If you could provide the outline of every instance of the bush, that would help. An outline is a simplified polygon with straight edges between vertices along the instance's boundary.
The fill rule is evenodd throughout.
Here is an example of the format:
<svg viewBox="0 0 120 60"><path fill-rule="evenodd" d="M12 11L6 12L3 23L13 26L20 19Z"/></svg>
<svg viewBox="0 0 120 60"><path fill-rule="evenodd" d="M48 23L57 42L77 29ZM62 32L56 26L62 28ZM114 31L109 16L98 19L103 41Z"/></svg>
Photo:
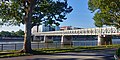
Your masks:
<svg viewBox="0 0 120 60"><path fill-rule="evenodd" d="M119 58L120 56L120 48L118 48L117 52L116 50L116 54Z"/></svg>

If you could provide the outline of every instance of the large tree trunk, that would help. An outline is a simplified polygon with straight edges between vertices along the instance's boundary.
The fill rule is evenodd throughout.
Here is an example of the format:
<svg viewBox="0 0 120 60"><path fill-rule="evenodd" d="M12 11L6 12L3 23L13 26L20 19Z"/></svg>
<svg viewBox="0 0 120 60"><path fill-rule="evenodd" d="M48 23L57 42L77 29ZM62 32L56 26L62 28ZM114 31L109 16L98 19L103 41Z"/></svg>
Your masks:
<svg viewBox="0 0 120 60"><path fill-rule="evenodd" d="M32 53L31 44L31 22L32 16L32 12L34 5L34 0L30 0L30 5L27 11L25 11L29 13L25 15L27 16L25 19L25 30L24 41L23 50L22 48L21 52L30 53Z"/></svg>
<svg viewBox="0 0 120 60"><path fill-rule="evenodd" d="M25 30L24 43L23 48L23 52L30 53L32 52L31 45L31 29L30 24L31 26L30 22L30 21L26 23Z"/></svg>

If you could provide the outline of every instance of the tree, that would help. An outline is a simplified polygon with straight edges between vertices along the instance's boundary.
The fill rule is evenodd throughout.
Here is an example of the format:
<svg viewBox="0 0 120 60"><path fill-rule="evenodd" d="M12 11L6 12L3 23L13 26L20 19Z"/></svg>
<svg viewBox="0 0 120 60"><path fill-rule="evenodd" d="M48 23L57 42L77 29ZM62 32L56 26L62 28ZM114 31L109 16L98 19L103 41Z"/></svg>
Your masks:
<svg viewBox="0 0 120 60"><path fill-rule="evenodd" d="M11 36L14 36L12 37L17 36L16 32L12 31L11 32Z"/></svg>
<svg viewBox="0 0 120 60"><path fill-rule="evenodd" d="M16 35L19 36L23 36L24 34L24 30L23 32L20 28L20 30L15 32Z"/></svg>
<svg viewBox="0 0 120 60"><path fill-rule="evenodd" d="M1 31L0 34L0 36L4 37L8 37L11 36L11 33L7 31Z"/></svg>
<svg viewBox="0 0 120 60"><path fill-rule="evenodd" d="M14 37L17 36L15 37L20 36L18 37L22 36L20 37L24 36L24 30L23 32L20 28L20 30L15 32L14 31L8 32L10 31L2 31L0 32L0 36L5 37Z"/></svg>
<svg viewBox="0 0 120 60"><path fill-rule="evenodd" d="M25 52L29 53L32 52L31 45L30 36L31 38L31 28L36 25L39 25L45 23L45 25L59 25L59 22L61 22L66 19L65 15L69 13L73 10L71 6L68 6L67 1L67 0L62 1L56 0L58 1L50 0L2 0L0 3L0 17L2 20L1 19L0 24L5 25L18 25L18 27L21 23L24 24L25 24L25 30L24 41L23 50L22 48L21 52Z"/></svg>
<svg viewBox="0 0 120 60"><path fill-rule="evenodd" d="M120 28L120 0L89 0L88 2L89 10L95 13L94 18L93 18L95 22L95 25L99 27L102 27L103 25L114 26L118 28Z"/></svg>

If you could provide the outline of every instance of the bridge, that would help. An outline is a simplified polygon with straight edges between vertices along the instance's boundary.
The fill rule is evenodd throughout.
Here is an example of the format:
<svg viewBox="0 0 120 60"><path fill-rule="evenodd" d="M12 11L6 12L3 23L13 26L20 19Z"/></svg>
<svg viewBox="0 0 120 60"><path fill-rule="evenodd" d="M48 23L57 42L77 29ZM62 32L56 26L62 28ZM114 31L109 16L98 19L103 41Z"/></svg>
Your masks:
<svg viewBox="0 0 120 60"><path fill-rule="evenodd" d="M37 39L36 38L36 36L44 36L44 42L53 41L53 39L49 37L52 36L61 36L61 42L64 44L71 44L72 40L72 37L70 36L77 35L97 35L98 37L98 45L111 44L112 44L112 40L111 36L114 35L119 35L120 33L119 29L118 29L114 27L105 27L101 28L89 28L81 29L71 30L57 31L43 32L33 32L32 35L34 36L33 40ZM101 40L106 40L104 42Z"/></svg>

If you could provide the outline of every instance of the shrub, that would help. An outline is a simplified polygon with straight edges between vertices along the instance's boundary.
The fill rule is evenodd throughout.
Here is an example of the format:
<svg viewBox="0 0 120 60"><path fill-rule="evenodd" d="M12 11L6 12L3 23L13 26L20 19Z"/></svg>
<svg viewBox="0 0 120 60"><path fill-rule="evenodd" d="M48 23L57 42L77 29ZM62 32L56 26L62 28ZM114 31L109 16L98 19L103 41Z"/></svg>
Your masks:
<svg viewBox="0 0 120 60"><path fill-rule="evenodd" d="M120 56L120 48L118 48L117 52L116 50L116 54L119 58Z"/></svg>

